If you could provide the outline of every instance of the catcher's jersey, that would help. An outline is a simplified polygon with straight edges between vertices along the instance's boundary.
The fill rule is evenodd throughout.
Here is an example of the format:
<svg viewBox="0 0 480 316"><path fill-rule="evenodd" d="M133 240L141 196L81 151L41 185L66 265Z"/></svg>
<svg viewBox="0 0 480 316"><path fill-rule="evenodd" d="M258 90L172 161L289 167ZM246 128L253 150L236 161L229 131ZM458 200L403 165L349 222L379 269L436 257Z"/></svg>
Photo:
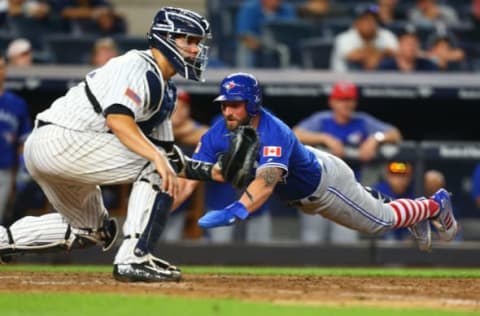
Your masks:
<svg viewBox="0 0 480 316"><path fill-rule="evenodd" d="M174 84L170 81L165 81L149 50L144 51L132 50L121 56L112 59L105 65L87 74L84 81L71 88L66 95L56 100L50 108L38 115L37 119L55 124L72 130L81 131L108 132L104 114L109 107L119 105L126 107L133 115L135 120L145 134L149 134L162 141L173 141L173 134L170 117L174 108L176 93ZM89 99L88 92L91 91Z"/></svg>
<svg viewBox="0 0 480 316"><path fill-rule="evenodd" d="M289 200L297 200L308 196L316 190L320 182L321 176L321 166L313 153L308 150L301 144L288 126L280 120L267 111L262 109L260 113L259 125L257 129L260 139L260 144L257 169L267 167L277 167L285 170L286 172L283 183L279 183L276 187L275 191L282 199ZM229 145L229 133L224 120L219 120L202 136L201 141L193 157L194 159L215 163L219 154L226 152Z"/></svg>

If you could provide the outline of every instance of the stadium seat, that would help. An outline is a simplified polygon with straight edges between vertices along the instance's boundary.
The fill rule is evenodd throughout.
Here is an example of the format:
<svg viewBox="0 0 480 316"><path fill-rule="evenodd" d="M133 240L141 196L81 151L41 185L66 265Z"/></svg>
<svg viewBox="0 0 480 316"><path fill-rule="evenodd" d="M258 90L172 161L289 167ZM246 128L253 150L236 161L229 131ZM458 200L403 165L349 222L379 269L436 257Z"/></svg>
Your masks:
<svg viewBox="0 0 480 316"><path fill-rule="evenodd" d="M299 67L301 64L301 55L299 42L304 39L310 38L315 36L315 28L313 24L303 21L274 21L267 23L264 27L264 42L268 46L277 48L283 46L287 48L289 56L288 61L288 66L294 65Z"/></svg>
<svg viewBox="0 0 480 316"><path fill-rule="evenodd" d="M222 1L220 13L215 13L213 16L217 18L212 25L213 41L211 44L218 47L218 56L220 59L226 61L228 64L235 65L236 53L236 21L237 15L243 1ZM217 32L214 31L216 27Z"/></svg>
<svg viewBox="0 0 480 316"><path fill-rule="evenodd" d="M5 52L10 42L15 39L13 36L5 34L0 34L0 50L2 53Z"/></svg>
<svg viewBox="0 0 480 316"><path fill-rule="evenodd" d="M326 19L322 22L322 28L324 32L323 36L334 37L340 33L345 31L349 29L351 27L353 20L353 18L349 18L341 17L340 18L336 18Z"/></svg>
<svg viewBox="0 0 480 316"><path fill-rule="evenodd" d="M61 64L87 64L95 41L97 38L93 36L72 37L71 35L53 35L45 37L45 43L51 54L53 62Z"/></svg>
<svg viewBox="0 0 480 316"><path fill-rule="evenodd" d="M148 42L145 36L114 36L114 39L117 44L119 49L121 53L134 49L143 50L147 49L149 47Z"/></svg>
<svg viewBox="0 0 480 316"><path fill-rule="evenodd" d="M333 46L333 39L329 38L313 38L302 41L300 45L300 49L302 58L302 67L308 69L330 69L330 57L332 52Z"/></svg>
<svg viewBox="0 0 480 316"><path fill-rule="evenodd" d="M61 31L61 28L53 22L37 20L35 19L22 16L17 16L13 17L7 17L7 24L10 34L16 38L20 37L27 38L32 44L34 50L44 50L44 38L46 34L50 34Z"/></svg>

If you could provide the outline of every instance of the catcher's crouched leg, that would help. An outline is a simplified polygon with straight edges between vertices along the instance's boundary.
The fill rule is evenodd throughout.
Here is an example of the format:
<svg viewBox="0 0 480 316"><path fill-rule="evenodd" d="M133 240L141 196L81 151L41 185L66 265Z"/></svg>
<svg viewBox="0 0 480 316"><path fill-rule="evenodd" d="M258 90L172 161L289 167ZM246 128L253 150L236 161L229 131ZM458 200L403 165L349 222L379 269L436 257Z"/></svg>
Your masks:
<svg viewBox="0 0 480 316"><path fill-rule="evenodd" d="M179 269L166 261L156 257L151 254L162 233L167 220L172 203L172 198L168 195L159 191L158 186L152 186L149 181L142 181L135 182L132 191L129 202L127 218L124 227L124 232L125 238L115 258L113 276L116 280L124 282L152 282L179 281L181 278L181 273Z"/></svg>
<svg viewBox="0 0 480 316"><path fill-rule="evenodd" d="M75 249L83 248L99 244L103 244L102 251L108 251L114 244L118 236L119 229L116 219L106 216L102 222L102 226L96 229L86 228L72 228L58 212L37 217L29 216L23 218L15 222L9 227L4 227L0 226L0 261L4 262L9 262L13 256L29 253L43 253L61 251L68 251Z"/></svg>

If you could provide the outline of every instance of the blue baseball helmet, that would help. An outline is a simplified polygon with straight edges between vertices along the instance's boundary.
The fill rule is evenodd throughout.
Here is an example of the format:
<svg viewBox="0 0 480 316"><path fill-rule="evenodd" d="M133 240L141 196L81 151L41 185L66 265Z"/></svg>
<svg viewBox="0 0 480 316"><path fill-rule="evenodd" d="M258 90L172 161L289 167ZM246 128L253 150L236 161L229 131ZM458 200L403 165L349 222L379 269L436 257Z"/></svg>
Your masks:
<svg viewBox="0 0 480 316"><path fill-rule="evenodd" d="M259 82L253 75L246 73L234 73L224 78L221 83L220 91L220 95L214 99L214 102L230 101L246 101L246 107L247 113L251 116L257 115L262 105L262 91Z"/></svg>
<svg viewBox="0 0 480 316"><path fill-rule="evenodd" d="M156 48L162 52L180 75L188 79L198 81L205 81L202 75L206 67L208 59L208 47L206 43L211 37L210 23L204 17L192 11L184 9L171 7L164 7L158 11L154 18L149 32L147 35L150 47ZM190 36L200 38L199 51L195 58L184 58L174 40L179 36Z"/></svg>

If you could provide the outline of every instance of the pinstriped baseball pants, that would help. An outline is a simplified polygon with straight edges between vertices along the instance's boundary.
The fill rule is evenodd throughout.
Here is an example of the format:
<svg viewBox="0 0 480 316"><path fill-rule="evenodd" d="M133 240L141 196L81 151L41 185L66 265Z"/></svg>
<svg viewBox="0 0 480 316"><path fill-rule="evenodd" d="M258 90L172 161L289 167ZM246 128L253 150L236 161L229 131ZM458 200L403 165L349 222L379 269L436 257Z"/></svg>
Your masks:
<svg viewBox="0 0 480 316"><path fill-rule="evenodd" d="M148 162L123 146L115 135L107 133L99 133L74 131L53 125L47 125L35 129L27 140L25 146L25 158L27 169L39 184L55 209L65 217L68 223L74 227L83 228L93 228L100 227L105 211L99 185L108 184L130 183L134 181Z"/></svg>

